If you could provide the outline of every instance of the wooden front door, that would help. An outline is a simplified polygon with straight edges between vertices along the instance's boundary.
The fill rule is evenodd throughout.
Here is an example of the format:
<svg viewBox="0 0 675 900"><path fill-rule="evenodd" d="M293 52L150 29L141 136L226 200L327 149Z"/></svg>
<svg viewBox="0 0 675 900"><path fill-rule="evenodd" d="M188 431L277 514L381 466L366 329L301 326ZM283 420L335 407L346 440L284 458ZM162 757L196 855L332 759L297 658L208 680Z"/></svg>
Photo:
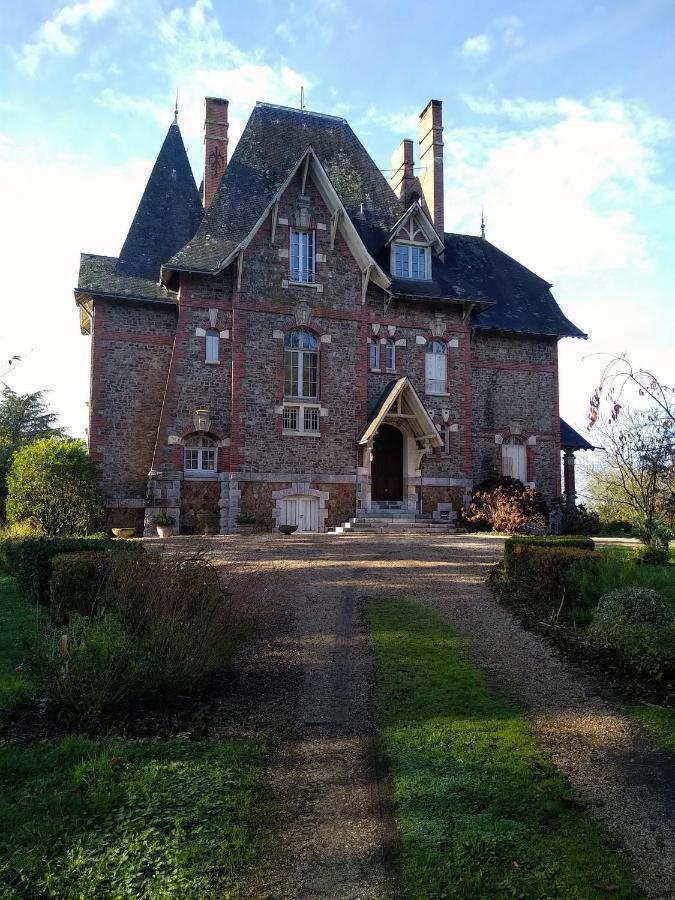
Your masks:
<svg viewBox="0 0 675 900"><path fill-rule="evenodd" d="M373 442L373 446L371 470L372 484L372 500L377 501L401 501L403 497L403 435L397 428L384 424L378 429Z"/></svg>

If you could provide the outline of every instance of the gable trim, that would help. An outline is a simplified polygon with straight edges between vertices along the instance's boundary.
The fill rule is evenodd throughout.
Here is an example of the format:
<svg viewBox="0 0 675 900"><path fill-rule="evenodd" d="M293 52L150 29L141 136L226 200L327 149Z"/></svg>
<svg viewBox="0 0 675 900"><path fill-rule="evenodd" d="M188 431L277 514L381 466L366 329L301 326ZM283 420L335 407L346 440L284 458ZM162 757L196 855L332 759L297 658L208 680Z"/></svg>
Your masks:
<svg viewBox="0 0 675 900"><path fill-rule="evenodd" d="M394 241L401 229L409 220L415 214L419 215L422 228L429 243L439 254L445 250L445 246L443 242L440 238L426 212L419 203L414 202L399 219L393 227L387 240L386 245L388 245Z"/></svg>
<svg viewBox="0 0 675 900"><path fill-rule="evenodd" d="M406 414L405 418L413 430L415 439L427 442L432 447L441 447L443 442L433 422L409 378L405 376L397 380L384 401L374 411L357 441L358 445L366 445L372 439L380 426L391 413L392 409L400 409L400 403L404 398L409 406L412 414Z"/></svg>

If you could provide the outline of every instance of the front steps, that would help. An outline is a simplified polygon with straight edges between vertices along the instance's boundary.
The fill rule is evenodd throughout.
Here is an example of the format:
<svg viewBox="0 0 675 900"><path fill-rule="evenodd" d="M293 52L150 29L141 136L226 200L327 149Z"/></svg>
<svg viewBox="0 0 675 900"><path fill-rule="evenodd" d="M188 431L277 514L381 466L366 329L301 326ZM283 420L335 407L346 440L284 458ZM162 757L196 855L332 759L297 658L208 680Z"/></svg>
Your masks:
<svg viewBox="0 0 675 900"><path fill-rule="evenodd" d="M398 506L382 504L359 512L356 517L350 519L342 525L328 530L332 533L339 534L388 534L392 535L405 534L410 535L443 534L453 533L455 529L453 523L434 520L430 517L420 515Z"/></svg>

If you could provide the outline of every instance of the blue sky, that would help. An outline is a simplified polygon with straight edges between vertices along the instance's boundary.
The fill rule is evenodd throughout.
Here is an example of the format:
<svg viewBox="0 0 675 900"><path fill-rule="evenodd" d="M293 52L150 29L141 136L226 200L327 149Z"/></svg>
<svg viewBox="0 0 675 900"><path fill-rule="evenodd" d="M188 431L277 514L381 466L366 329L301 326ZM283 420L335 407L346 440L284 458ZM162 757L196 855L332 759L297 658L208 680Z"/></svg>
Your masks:
<svg viewBox="0 0 675 900"><path fill-rule="evenodd" d="M485 204L488 238L554 284L554 294L568 316L592 337L588 342L566 340L561 343L561 413L581 426L604 352L629 352L635 364L652 366L664 379L675 381L673 291L675 287L675 11L674 0L497 2L411 3L308 0L286 4L257 0L245 4L203 0L78 0L68 3L43 1L5 4L0 49L0 234L4 287L0 310L0 360L18 352L25 360L5 380L16 390L52 389L52 402L73 434L85 433L89 342L79 335L73 296L80 250L117 255L171 118L175 90L179 88L179 120L198 181L202 164L203 96L216 95L230 99L231 137L235 142L256 99L298 106L301 85L305 86L307 108L347 117L381 168L388 169L390 153L403 137L417 138L417 116L430 97L444 101L446 230L478 233L481 203Z"/></svg>

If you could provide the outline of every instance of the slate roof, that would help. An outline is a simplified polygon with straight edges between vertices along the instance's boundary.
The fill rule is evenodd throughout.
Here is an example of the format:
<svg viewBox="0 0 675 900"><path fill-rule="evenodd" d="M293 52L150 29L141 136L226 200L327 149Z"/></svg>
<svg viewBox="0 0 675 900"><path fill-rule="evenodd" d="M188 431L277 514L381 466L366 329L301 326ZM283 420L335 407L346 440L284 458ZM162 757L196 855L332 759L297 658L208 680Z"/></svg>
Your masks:
<svg viewBox="0 0 675 900"><path fill-rule="evenodd" d="M161 266L193 237L203 217L203 209L178 124L173 123L169 128L119 256L118 271L127 275L158 280Z"/></svg>
<svg viewBox="0 0 675 900"><path fill-rule="evenodd" d="M592 444L561 418L560 421L560 435L561 449L584 450L592 450L597 449Z"/></svg>
<svg viewBox="0 0 675 900"><path fill-rule="evenodd" d="M168 268L196 271L215 271L251 230L306 149L311 146L330 178L348 213L353 218L369 194L369 220L376 229L385 231L406 211L347 122L341 118L262 103L257 103L227 167L216 195L193 239L168 262Z"/></svg>
<svg viewBox="0 0 675 900"><path fill-rule="evenodd" d="M368 252L390 278L390 252L387 243L392 228L406 210L347 122L342 118L257 102L228 165L210 208L204 212L177 124L170 127L117 262L113 258L83 255L79 290L119 296L134 296L169 301L176 296L158 284L160 269L214 273L249 234L309 145L328 175ZM565 317L550 292L551 285L487 241L476 236L445 233L445 259L433 259L431 281L421 282L392 278L391 290L395 296L438 302L450 300L473 302L472 323L476 328L542 335L585 337L584 333Z"/></svg>
<svg viewBox="0 0 675 900"><path fill-rule="evenodd" d="M81 254L79 275L77 291L81 293L124 298L176 303L177 293L168 290L156 280L120 273L118 269L118 259L113 257L89 254Z"/></svg>

